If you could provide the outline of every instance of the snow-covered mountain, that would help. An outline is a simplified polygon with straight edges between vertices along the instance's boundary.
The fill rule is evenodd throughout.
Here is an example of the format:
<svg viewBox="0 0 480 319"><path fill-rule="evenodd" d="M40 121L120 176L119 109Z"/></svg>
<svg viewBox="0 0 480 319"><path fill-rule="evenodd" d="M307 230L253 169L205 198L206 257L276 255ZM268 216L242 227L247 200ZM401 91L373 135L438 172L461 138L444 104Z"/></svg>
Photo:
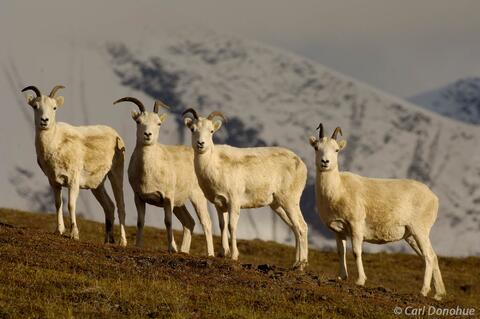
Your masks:
<svg viewBox="0 0 480 319"><path fill-rule="evenodd" d="M411 102L448 117L468 123L479 125L480 123L480 77L474 77L472 78L460 79L442 88L419 94L408 99Z"/></svg>
<svg viewBox="0 0 480 319"><path fill-rule="evenodd" d="M126 106L111 107L112 100L131 94L153 105L153 99L161 99L172 107L172 112L161 132L160 140L164 143L190 143L190 136L183 126L179 113L186 107L195 107L203 114L215 110L223 111L231 120L218 132L217 141L239 146L277 145L292 149L304 159L309 169L309 179L302 200L302 210L310 227L310 242L313 247L330 247L334 244L331 235L320 223L315 211L313 151L308 143L308 136L314 134L319 121L329 130L341 125L349 144L341 156L341 168L368 176L414 178L428 183L441 199L440 213L431 235L435 248L441 255L480 255L480 173L479 130L473 126L445 118L382 92L302 57L254 42L209 31L196 30L148 34L137 40L89 43L55 42L39 43L45 58L40 69L21 42L17 43L18 54L8 55L3 66L5 75L0 81L0 91L6 96L11 116L1 118L0 133L2 152L0 203L5 206L54 210L51 201L45 201L47 183L35 161L31 112L18 91L26 84L36 84L45 90L58 83L65 84L66 106L59 111L57 118L74 124L99 123L111 125L125 138L128 154L134 147L135 126ZM292 235L285 225L266 208L243 213L239 225L239 235L244 238L256 237L293 243ZM89 193L82 191L80 209L86 217L103 220L100 207ZM130 187L125 185L129 223L134 224L136 217ZM146 222L157 226L163 224L159 211L150 207ZM405 249L404 245L368 246L367 250ZM212 213L212 219L217 226L217 216Z"/></svg>

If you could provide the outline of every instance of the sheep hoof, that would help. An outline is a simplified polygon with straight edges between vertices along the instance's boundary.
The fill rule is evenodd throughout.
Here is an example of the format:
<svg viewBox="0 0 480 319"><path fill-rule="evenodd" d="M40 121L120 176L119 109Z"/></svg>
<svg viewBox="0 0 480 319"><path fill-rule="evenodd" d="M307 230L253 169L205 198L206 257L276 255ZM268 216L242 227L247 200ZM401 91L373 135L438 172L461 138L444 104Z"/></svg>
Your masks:
<svg viewBox="0 0 480 319"><path fill-rule="evenodd" d="M107 244L114 244L115 242L113 235L114 234L108 234L105 236L105 240L104 243Z"/></svg>
<svg viewBox="0 0 480 319"><path fill-rule="evenodd" d="M434 295L434 299L438 301L441 301L446 295L446 293L444 292L442 293L437 293Z"/></svg>
<svg viewBox="0 0 480 319"><path fill-rule="evenodd" d="M57 228L54 233L54 234L59 235L63 235L65 231L65 228Z"/></svg>
<svg viewBox="0 0 480 319"><path fill-rule="evenodd" d="M427 297L429 292L430 292L430 288L428 287L423 287L421 291L421 295L425 297Z"/></svg>
<svg viewBox="0 0 480 319"><path fill-rule="evenodd" d="M169 246L168 251L170 253L177 253L178 251L176 247L174 246Z"/></svg>
<svg viewBox="0 0 480 319"><path fill-rule="evenodd" d="M122 247L126 247L127 245L127 240L124 238L122 238L120 242L120 246Z"/></svg>
<svg viewBox="0 0 480 319"><path fill-rule="evenodd" d="M356 285L360 286L364 286L366 281L366 278L358 278L356 282Z"/></svg>
<svg viewBox="0 0 480 319"><path fill-rule="evenodd" d="M338 274L337 279L339 281L344 281L348 279L348 275L341 275L343 274L339 275Z"/></svg>
<svg viewBox="0 0 480 319"><path fill-rule="evenodd" d="M230 251L229 250L225 250L221 249L218 253L218 257L228 257L230 255Z"/></svg>
<svg viewBox="0 0 480 319"><path fill-rule="evenodd" d="M73 229L75 230L72 230L70 234L70 238L78 241L79 239L79 233L77 229Z"/></svg>
<svg viewBox="0 0 480 319"><path fill-rule="evenodd" d="M292 269L300 271L303 271L306 266L307 266L308 262L306 261L298 261L293 264Z"/></svg>

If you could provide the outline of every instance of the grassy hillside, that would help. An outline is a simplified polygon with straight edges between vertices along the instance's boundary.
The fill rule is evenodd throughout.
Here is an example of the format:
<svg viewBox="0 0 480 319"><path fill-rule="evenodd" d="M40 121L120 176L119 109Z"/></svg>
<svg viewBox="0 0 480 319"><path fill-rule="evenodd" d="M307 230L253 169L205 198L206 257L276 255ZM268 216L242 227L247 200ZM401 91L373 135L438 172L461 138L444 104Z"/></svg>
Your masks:
<svg viewBox="0 0 480 319"><path fill-rule="evenodd" d="M348 261L351 278L346 282L336 282L337 256L332 252L310 251L308 269L302 273L288 270L294 256L293 248L271 242L255 241L239 241L240 263L218 258L205 258L204 236L194 235L191 255L166 253L165 231L152 228L145 228L145 249L103 244L103 224L79 219L81 242L54 235L55 215L26 213L7 209L0 209L0 318L19 317L96 317L127 317L268 318L314 317L335 318L400 318L393 314L394 307L433 305L439 307L473 307L480 311L480 258L440 258L440 264L449 296L441 302L419 296L423 275L423 261L417 256L401 254L365 254L364 263L368 279L366 287L361 289L353 284L356 273L350 254ZM128 227L129 246L134 243L135 228ZM219 239L215 237L215 248L220 247ZM181 241L180 234L176 233L177 242Z"/></svg>

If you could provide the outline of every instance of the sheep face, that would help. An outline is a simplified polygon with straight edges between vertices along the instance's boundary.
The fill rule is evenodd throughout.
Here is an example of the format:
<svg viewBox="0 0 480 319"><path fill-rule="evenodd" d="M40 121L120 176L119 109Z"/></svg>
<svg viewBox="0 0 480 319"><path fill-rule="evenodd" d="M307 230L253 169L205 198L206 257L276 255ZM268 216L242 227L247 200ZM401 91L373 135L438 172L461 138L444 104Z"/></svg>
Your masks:
<svg viewBox="0 0 480 319"><path fill-rule="evenodd" d="M64 98L61 96L51 98L47 96L42 95L37 97L29 96L27 98L27 102L34 110L34 115L35 127L40 130L48 130L54 125L56 116L55 117L57 108L63 106L64 102Z"/></svg>
<svg viewBox="0 0 480 319"><path fill-rule="evenodd" d="M148 146L156 143L158 139L161 124L166 120L166 114L159 114L151 112L144 112L132 111L132 117L137 124L137 144L142 145Z"/></svg>
<svg viewBox="0 0 480 319"><path fill-rule="evenodd" d="M186 117L184 121L186 126L191 130L192 134L192 147L196 153L203 154L212 149L214 144L213 141L213 134L221 127L222 123L220 120L209 120L209 119L201 117L197 119L187 118Z"/></svg>
<svg viewBox="0 0 480 319"><path fill-rule="evenodd" d="M327 171L334 170L338 168L338 155L339 151L345 148L347 143L345 140L337 141L333 138L323 137L318 140L315 136L311 136L309 140L311 145L315 150L315 158L316 166L319 171Z"/></svg>

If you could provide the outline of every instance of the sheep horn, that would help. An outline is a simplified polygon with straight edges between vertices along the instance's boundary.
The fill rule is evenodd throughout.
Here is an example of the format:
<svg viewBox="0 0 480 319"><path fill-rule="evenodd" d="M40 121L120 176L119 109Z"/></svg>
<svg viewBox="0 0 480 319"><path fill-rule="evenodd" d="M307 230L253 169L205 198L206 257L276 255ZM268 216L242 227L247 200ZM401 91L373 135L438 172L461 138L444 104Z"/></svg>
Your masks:
<svg viewBox="0 0 480 319"><path fill-rule="evenodd" d="M54 98L56 93L59 89L62 89L66 88L62 85L56 85L51 91L49 95L50 98Z"/></svg>
<svg viewBox="0 0 480 319"><path fill-rule="evenodd" d="M141 112L144 113L146 112L144 105L138 99L131 97L124 97L114 102L113 104L116 104L120 102L131 102L137 105Z"/></svg>
<svg viewBox="0 0 480 319"><path fill-rule="evenodd" d="M37 97L40 97L41 95L41 93L39 89L35 86L28 86L26 87L20 91L23 92L30 90L34 91Z"/></svg>
<svg viewBox="0 0 480 319"><path fill-rule="evenodd" d="M160 106L166 108L164 109L170 110L170 107L169 107L162 102L158 100L156 100L154 104L154 112L157 113L158 113L159 109Z"/></svg>
<svg viewBox="0 0 480 319"><path fill-rule="evenodd" d="M222 113L218 111L213 111L215 112L211 112L208 116L207 119L211 120L216 117L217 117L217 116L222 118L225 123L227 121L226 117Z"/></svg>
<svg viewBox="0 0 480 319"><path fill-rule="evenodd" d="M331 138L336 140L337 136L337 133L340 133L340 135L343 135L343 133L340 127L336 127L333 133Z"/></svg>
<svg viewBox="0 0 480 319"><path fill-rule="evenodd" d="M199 117L196 111L192 108L189 108L185 110L182 114L183 118L186 114L191 113L193 115L194 119L198 120L199 118Z"/></svg>
<svg viewBox="0 0 480 319"><path fill-rule="evenodd" d="M320 139L324 137L324 130L323 125L321 122L318 127L317 126L316 130L319 130L319 137Z"/></svg>

